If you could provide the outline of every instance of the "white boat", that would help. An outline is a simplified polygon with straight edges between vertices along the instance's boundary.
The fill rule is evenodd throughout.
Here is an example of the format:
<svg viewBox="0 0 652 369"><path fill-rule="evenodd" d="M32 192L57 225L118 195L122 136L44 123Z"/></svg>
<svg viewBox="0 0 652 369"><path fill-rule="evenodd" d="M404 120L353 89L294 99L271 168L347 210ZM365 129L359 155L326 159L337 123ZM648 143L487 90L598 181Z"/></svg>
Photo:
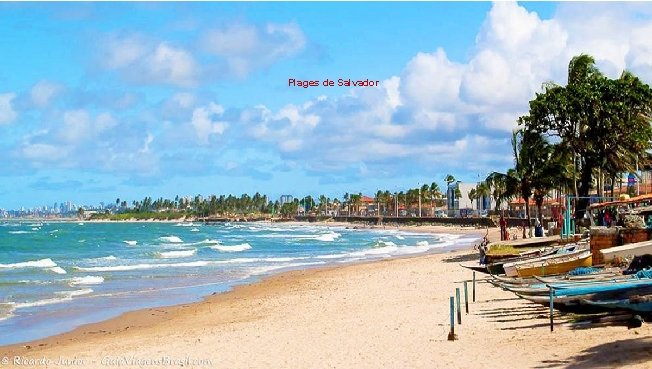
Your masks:
<svg viewBox="0 0 652 369"><path fill-rule="evenodd" d="M620 246L613 247L600 250L604 257L605 263L612 262L614 258L618 257L623 258L631 258L635 256L639 256L647 254L652 254L652 241L645 241L643 242L633 243Z"/></svg>

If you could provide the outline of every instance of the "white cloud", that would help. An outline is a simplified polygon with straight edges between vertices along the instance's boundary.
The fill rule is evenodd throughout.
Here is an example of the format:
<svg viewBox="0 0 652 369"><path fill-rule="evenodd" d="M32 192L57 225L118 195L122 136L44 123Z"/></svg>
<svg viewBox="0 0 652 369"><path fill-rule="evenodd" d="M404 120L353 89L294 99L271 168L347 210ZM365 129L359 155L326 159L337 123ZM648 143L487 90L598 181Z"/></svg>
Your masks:
<svg viewBox="0 0 652 369"><path fill-rule="evenodd" d="M191 124L195 131L196 136L199 143L204 145L208 144L212 135L222 135L229 125L226 122L217 120L224 112L224 108L220 105L211 102L206 106L199 107L193 110Z"/></svg>
<svg viewBox="0 0 652 369"><path fill-rule="evenodd" d="M167 42L150 40L138 35L130 35L126 36L110 36L104 43L101 64L104 68L116 71L129 81L145 84L164 84L182 87L192 87L196 85L200 74L200 66L190 52L181 47L175 46Z"/></svg>
<svg viewBox="0 0 652 369"><path fill-rule="evenodd" d="M517 118L528 111L528 103L545 82L565 83L568 63L572 57L582 52L594 53L600 68L613 68L604 72L618 74L626 67L634 69L648 82L652 82L652 48L648 41L652 29L651 10L644 21L632 21L640 17L640 12L612 13L609 7L599 9L598 14L587 14L585 8L545 20L515 3L494 3L481 28L467 62L452 62L441 47L432 53L418 52L406 65L402 72L383 81L380 88L357 88L339 97L321 97L302 104L289 104L275 111L263 106L247 109L240 114L240 123L244 124L250 137L275 145L285 160L303 161L308 170L347 170L362 163L372 170L396 162L426 163L481 172L512 164L508 133L517 126ZM250 31L239 53L253 46L254 33Z"/></svg>
<svg viewBox="0 0 652 369"><path fill-rule="evenodd" d="M37 107L41 108L46 107L50 103L51 99L55 97L62 89L60 85L46 81L40 81L32 87L30 95L32 103Z"/></svg>
<svg viewBox="0 0 652 369"><path fill-rule="evenodd" d="M459 106L459 91L462 74L464 70L462 66L452 62L448 59L444 50L440 48L434 53L418 53L407 65L400 79L400 90L402 101L407 105L420 109L435 109L439 111L451 111Z"/></svg>
<svg viewBox="0 0 652 369"><path fill-rule="evenodd" d="M197 77L196 72L199 67L190 53L181 48L177 48L165 43L160 43L156 48L152 55L147 57L145 66L150 78L153 80L173 85L185 87L195 86Z"/></svg>
<svg viewBox="0 0 652 369"><path fill-rule="evenodd" d="M135 35L121 37L115 36L111 37L107 40L102 60L105 66L111 69L118 69L128 67L135 63L149 52L150 47L147 42L143 37Z"/></svg>
<svg viewBox="0 0 652 369"><path fill-rule="evenodd" d="M17 115L13 108L12 101L17 95L13 93L5 93L0 95L0 124L4 124L13 122L16 119Z"/></svg>
<svg viewBox="0 0 652 369"><path fill-rule="evenodd" d="M39 143L33 144L28 144L22 147L21 152L24 157L29 160L36 162L56 162L66 157L67 153L65 148L49 144Z"/></svg>
<svg viewBox="0 0 652 369"><path fill-rule="evenodd" d="M82 144L98 137L105 132L112 129L118 125L117 120L109 113L105 112L101 113L94 117L87 111L83 109L64 111L62 118L62 124L58 130L58 135L65 144Z"/></svg>
<svg viewBox="0 0 652 369"><path fill-rule="evenodd" d="M203 37L202 42L203 49L208 53L224 59L228 68L228 72L233 73L240 77L244 77L255 69L268 66L280 59L295 55L306 47L306 38L299 26L293 23L283 24L268 24L264 27L248 24L238 23L208 31Z"/></svg>

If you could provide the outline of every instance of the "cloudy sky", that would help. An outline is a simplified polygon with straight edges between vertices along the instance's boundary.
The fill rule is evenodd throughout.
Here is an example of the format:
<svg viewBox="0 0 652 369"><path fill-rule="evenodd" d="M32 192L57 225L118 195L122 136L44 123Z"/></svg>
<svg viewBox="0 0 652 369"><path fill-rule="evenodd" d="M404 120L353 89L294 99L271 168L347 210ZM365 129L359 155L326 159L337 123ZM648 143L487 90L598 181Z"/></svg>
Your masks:
<svg viewBox="0 0 652 369"><path fill-rule="evenodd" d="M0 208L28 207L69 200L85 204L163 196L262 192L274 197L287 193L297 196L325 194L341 198L344 192L374 193L378 189L400 190L442 179L448 172L467 182L512 165L508 140L518 117L527 111L527 103L547 80L564 84L569 59L583 52L593 55L602 71L615 78L625 68L652 83L652 5L619 3L500 3L198 3L0 4ZM347 79L380 81L380 87L288 87L289 78L301 80Z"/></svg>

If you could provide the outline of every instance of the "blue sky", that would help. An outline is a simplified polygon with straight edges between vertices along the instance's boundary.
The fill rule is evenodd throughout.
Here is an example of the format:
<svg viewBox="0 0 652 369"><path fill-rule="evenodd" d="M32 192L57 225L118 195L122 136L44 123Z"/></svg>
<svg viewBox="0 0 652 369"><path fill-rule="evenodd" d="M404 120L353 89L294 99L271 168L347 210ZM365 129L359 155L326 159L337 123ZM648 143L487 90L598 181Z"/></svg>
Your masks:
<svg viewBox="0 0 652 369"><path fill-rule="evenodd" d="M571 57L583 52L593 55L604 72L615 77L625 68L633 71L649 84L652 80L652 8L649 4L593 3L241 3L0 3L0 149L3 166L0 176L0 208L28 207L68 200L86 204L174 195L264 193L275 198L282 194L342 196L344 192L374 193L377 189L402 190L424 183L440 182L448 172L465 181L473 181L511 165L509 138L517 117L527 111L527 103L547 80L565 84L565 70ZM379 80L379 87L288 87L288 78L315 80L346 78Z"/></svg>

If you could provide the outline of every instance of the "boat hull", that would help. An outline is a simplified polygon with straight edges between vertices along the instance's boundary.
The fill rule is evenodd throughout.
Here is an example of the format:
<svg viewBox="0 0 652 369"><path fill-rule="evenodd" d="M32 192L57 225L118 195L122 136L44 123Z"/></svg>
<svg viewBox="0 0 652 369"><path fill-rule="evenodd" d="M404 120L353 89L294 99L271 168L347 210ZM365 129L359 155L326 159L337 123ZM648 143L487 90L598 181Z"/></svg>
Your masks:
<svg viewBox="0 0 652 369"><path fill-rule="evenodd" d="M618 257L623 258L627 258L635 256L641 256L647 254L652 254L652 241L646 241L644 242L634 243L621 246L618 246L600 250L604 258L605 263L611 262Z"/></svg>
<svg viewBox="0 0 652 369"><path fill-rule="evenodd" d="M542 276L566 273L578 267L587 267L592 266L592 255L589 253L584 253L575 257L559 260L551 260L548 262L536 263L528 265L520 265L516 266L516 271L519 277L525 277Z"/></svg>

